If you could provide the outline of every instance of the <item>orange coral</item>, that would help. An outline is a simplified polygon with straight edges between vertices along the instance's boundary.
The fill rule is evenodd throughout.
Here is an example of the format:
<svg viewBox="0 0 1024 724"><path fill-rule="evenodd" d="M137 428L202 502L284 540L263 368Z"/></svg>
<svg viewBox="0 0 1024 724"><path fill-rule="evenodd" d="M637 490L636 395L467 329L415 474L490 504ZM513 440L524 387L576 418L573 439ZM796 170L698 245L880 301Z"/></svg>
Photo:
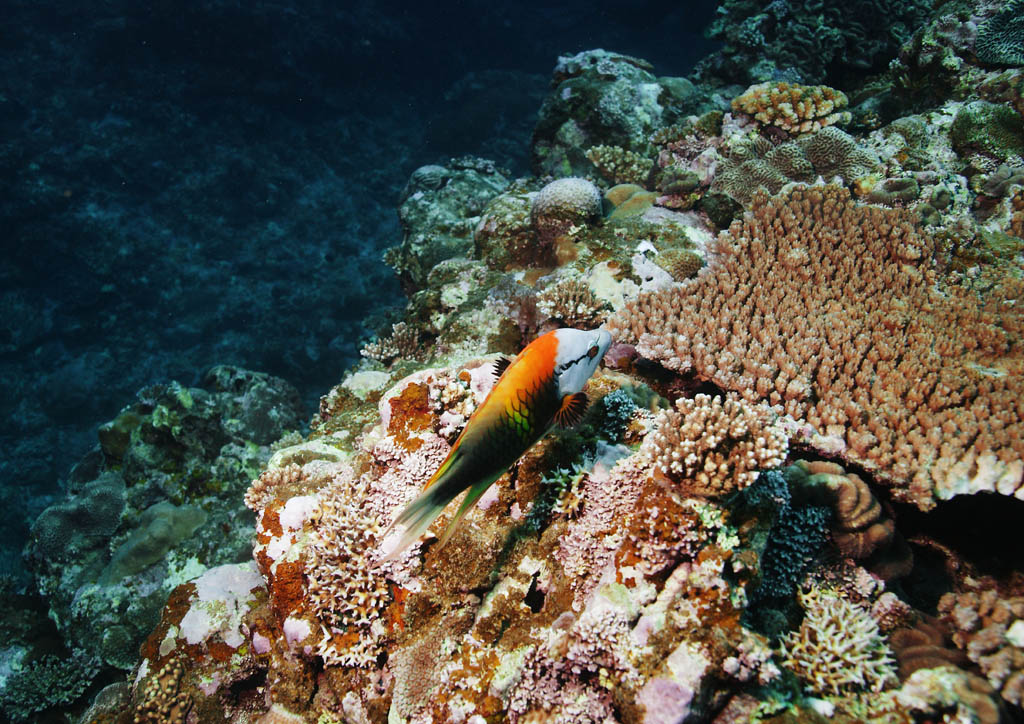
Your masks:
<svg viewBox="0 0 1024 724"><path fill-rule="evenodd" d="M712 250L713 269L675 288L644 294L611 318L608 326L621 342L638 341L638 353L680 373L691 373L748 399L782 405L795 420L811 425L805 432L811 445L860 464L896 489L897 497L927 509L938 499L985 490L1024 497L1024 406L1022 338L1024 334L1024 283L1008 276L982 294L951 284L940 290L931 263L937 242L916 228L908 211L856 205L845 188L828 185L792 188L773 199L758 195L750 212L719 237Z"/></svg>
<svg viewBox="0 0 1024 724"><path fill-rule="evenodd" d="M792 134L806 133L817 130L829 125L848 122L851 117L849 112L839 110L847 105L848 101L844 93L826 86L805 86L782 81L757 84L750 87L731 102L733 110L754 116L760 122L778 127Z"/></svg>

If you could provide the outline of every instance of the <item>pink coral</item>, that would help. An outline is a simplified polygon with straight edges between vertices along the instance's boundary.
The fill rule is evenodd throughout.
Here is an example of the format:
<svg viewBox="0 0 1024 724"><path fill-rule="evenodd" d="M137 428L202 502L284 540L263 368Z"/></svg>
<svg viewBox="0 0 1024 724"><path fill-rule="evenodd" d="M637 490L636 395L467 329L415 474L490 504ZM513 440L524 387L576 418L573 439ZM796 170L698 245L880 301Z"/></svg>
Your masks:
<svg viewBox="0 0 1024 724"><path fill-rule="evenodd" d="M983 294L947 284L941 291L930 263L937 242L914 227L912 216L899 210L856 205L843 187L795 187L772 199L759 195L752 210L717 239L711 269L676 288L644 295L611 318L608 325L621 342L638 341L638 353L680 373L691 373L754 402L766 400L812 428L811 443L862 465L896 488L897 496L927 509L938 498L986 490L1024 497L1024 358L1020 341L1024 334L1024 284L1008 277Z"/></svg>

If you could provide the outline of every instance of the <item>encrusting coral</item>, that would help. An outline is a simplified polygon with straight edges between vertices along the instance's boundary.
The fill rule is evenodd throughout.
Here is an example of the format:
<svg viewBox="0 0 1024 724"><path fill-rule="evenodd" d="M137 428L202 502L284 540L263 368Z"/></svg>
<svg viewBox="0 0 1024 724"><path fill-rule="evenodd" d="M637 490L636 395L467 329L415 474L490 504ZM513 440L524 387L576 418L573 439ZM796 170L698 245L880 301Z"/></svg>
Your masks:
<svg viewBox="0 0 1024 724"><path fill-rule="evenodd" d="M936 499L985 490L1024 497L1024 414L1021 294L1021 280L1004 276L981 296L966 287L946 284L940 293L931 263L936 241L916 229L906 211L856 205L844 188L828 185L793 188L774 198L758 197L751 212L720 236L712 251L714 268L677 288L645 294L611 317L608 325L621 342L636 342L637 353L679 373L695 375L754 402L766 400L811 427L804 432L811 445L860 464L894 488L898 498L929 509Z"/></svg>
<svg viewBox="0 0 1024 724"><path fill-rule="evenodd" d="M760 122L779 128L793 135L811 132L833 124L850 122L850 112L839 110L849 104L845 94L827 86L806 86L779 81L754 84L732 101L732 109L754 116Z"/></svg>

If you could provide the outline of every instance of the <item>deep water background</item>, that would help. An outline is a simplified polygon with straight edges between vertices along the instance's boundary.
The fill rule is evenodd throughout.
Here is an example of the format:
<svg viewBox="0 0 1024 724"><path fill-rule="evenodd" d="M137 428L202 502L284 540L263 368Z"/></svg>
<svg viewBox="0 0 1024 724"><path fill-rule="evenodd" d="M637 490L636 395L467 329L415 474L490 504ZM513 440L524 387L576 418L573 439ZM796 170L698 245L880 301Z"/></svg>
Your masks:
<svg viewBox="0 0 1024 724"><path fill-rule="evenodd" d="M96 426L113 417L144 385L174 379L193 385L212 364L228 363L277 374L298 387L311 413L317 397L338 381L382 311L405 302L380 252L400 241L395 199L414 168L462 154L484 155L518 175L526 174L529 136L558 55L599 47L651 60L658 75L685 75L711 47L700 32L713 16L715 2L606 2L501 4L475 0L438 5L315 1L298 3L273 2L96 0L0 2L0 231L4 252L0 259L0 446L0 500L8 519L0 534L0 573L15 570L30 521L59 494L69 467L96 443Z"/></svg>

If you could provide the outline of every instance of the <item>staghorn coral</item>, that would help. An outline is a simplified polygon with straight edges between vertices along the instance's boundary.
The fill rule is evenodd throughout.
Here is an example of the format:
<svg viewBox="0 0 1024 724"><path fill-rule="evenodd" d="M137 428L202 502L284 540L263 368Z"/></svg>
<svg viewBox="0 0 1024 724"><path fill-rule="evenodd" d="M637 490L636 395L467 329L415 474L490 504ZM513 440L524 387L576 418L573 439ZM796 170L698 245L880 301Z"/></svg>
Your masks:
<svg viewBox="0 0 1024 724"><path fill-rule="evenodd" d="M993 589L960 593L947 593L939 601L938 609L943 614L942 619L954 629L953 641L981 671L991 685L1008 701L1019 706L1024 702L1024 596L1002 597Z"/></svg>
<svg viewBox="0 0 1024 724"><path fill-rule="evenodd" d="M610 318L608 326L620 342L637 342L637 352L679 373L694 374L750 401L768 400L811 428L804 433L811 445L860 464L895 489L896 496L927 510L940 498L986 490L1024 497L1024 443L1021 338L1024 328L1020 280L1001 276L983 295L952 284L939 291L928 262L935 253L935 240L915 229L907 212L856 205L841 186L796 187L771 200L760 196L751 212L720 236L712 252L714 267L681 287L642 295Z"/></svg>
<svg viewBox="0 0 1024 724"><path fill-rule="evenodd" d="M579 329L590 329L596 327L603 321L605 304L595 296L589 285L585 281L578 279L566 279L544 289L537 297L537 311L550 320L556 320L563 326Z"/></svg>
<svg viewBox="0 0 1024 724"><path fill-rule="evenodd" d="M850 122L850 113L839 110L849 104L845 94L827 86L807 86L779 81L752 85L743 93L732 100L731 105L734 111L747 113L763 123L774 126L794 135L812 132L833 124Z"/></svg>
<svg viewBox="0 0 1024 724"><path fill-rule="evenodd" d="M896 680L892 655L875 622L868 613L831 591L816 588L800 594L800 601L805 611L805 617L799 629L783 637L781 644L782 663L802 680L810 691L816 694L837 696L858 691L878 692Z"/></svg>
<svg viewBox="0 0 1024 724"><path fill-rule="evenodd" d="M654 423L654 431L644 440L644 454L662 474L684 485L688 491L700 496L719 496L748 487L756 478L759 470L777 467L784 461L788 447L788 439L782 428L776 425L773 413L766 405L751 405L735 397L722 398L699 394L692 399L683 398L676 402L675 409L662 412Z"/></svg>
<svg viewBox="0 0 1024 724"><path fill-rule="evenodd" d="M600 190L591 182L583 178L572 177L555 180L549 183L538 192L531 203L531 221L535 231L542 242L549 243L557 237L567 233L573 226L585 224L599 217L602 211L602 196Z"/></svg>
<svg viewBox="0 0 1024 724"><path fill-rule="evenodd" d="M619 146L597 145L588 149L585 154L586 158L593 163L600 175L613 184L637 184L643 186L654 164L653 160L635 152L623 148Z"/></svg>

